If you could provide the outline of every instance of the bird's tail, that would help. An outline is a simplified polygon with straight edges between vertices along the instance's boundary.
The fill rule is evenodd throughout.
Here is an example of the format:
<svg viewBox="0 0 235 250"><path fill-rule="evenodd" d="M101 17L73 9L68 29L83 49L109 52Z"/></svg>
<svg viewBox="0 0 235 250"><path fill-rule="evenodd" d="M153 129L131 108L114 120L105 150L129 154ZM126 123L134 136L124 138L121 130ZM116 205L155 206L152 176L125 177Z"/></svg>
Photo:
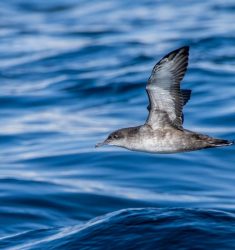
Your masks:
<svg viewBox="0 0 235 250"><path fill-rule="evenodd" d="M222 139L217 139L213 138L209 143L214 147L218 147L227 146L233 145L235 142L235 141L226 140Z"/></svg>

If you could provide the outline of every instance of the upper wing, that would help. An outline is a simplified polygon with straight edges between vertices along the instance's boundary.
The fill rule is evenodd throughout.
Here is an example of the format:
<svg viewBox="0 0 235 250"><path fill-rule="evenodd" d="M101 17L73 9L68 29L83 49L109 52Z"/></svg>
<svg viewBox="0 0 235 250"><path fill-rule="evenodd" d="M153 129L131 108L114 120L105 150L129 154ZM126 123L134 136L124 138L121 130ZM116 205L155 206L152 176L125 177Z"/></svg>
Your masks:
<svg viewBox="0 0 235 250"><path fill-rule="evenodd" d="M183 78L185 74L187 67L188 63L189 47L185 46L174 51L168 54L164 57L155 65L153 69L146 88L148 94L149 100L149 115L147 119L146 123L150 125L154 128L161 127L165 124L173 124L177 127L181 129L183 120L182 113L183 105L187 103L190 98L191 90L180 90L180 82Z"/></svg>

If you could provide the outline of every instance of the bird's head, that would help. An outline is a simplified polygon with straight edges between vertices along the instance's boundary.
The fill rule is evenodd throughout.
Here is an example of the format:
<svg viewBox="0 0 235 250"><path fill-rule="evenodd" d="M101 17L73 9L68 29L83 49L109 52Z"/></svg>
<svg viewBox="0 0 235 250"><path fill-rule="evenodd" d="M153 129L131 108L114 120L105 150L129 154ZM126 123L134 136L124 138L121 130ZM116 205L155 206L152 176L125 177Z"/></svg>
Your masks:
<svg viewBox="0 0 235 250"><path fill-rule="evenodd" d="M124 130L125 129L120 129L122 130L118 130L111 133L107 138L107 139L100 143L96 144L96 147L100 147L104 145L122 146L124 146L125 142L125 137L126 139L125 134L126 134Z"/></svg>

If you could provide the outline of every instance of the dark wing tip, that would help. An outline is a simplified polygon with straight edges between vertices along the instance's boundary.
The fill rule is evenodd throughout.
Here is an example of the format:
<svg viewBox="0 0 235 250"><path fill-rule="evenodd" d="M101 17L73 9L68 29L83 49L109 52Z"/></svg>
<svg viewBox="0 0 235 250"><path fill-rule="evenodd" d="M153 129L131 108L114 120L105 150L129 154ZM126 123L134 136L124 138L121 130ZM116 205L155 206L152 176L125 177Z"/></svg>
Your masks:
<svg viewBox="0 0 235 250"><path fill-rule="evenodd" d="M158 66L159 66L165 63L166 59L171 61L172 60L177 57L177 60L179 60L183 59L183 63L182 61L181 64L184 63L185 69L186 70L188 63L189 49L191 48L188 46L184 46L182 47L177 49L173 51L172 51L166 55L154 66L153 71L154 73L157 70Z"/></svg>
<svg viewBox="0 0 235 250"><path fill-rule="evenodd" d="M184 46L182 47L177 49L173 51L172 51L162 58L163 61L165 58L169 58L170 60L174 59L176 55L181 54L186 57L188 57L189 53L189 51L190 47L188 46Z"/></svg>
<svg viewBox="0 0 235 250"><path fill-rule="evenodd" d="M169 53L169 54L173 53L178 54L180 52L182 52L184 54L185 53L186 54L190 53L189 52L190 47L188 46L184 46L182 47L181 47Z"/></svg>
<svg viewBox="0 0 235 250"><path fill-rule="evenodd" d="M191 47L187 45L185 46L184 46L178 49L179 50L187 51L188 52L190 48Z"/></svg>

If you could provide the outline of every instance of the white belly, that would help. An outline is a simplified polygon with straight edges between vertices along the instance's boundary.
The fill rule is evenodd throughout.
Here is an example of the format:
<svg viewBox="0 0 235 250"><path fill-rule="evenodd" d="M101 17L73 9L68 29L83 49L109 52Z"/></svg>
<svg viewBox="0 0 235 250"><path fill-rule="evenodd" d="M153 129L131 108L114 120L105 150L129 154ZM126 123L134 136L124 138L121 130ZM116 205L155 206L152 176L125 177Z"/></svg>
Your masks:
<svg viewBox="0 0 235 250"><path fill-rule="evenodd" d="M183 151L188 151L186 146L184 142L180 136L176 135L172 136L172 133L167 133L163 135L162 130L161 132L150 135L142 134L144 135L137 138L133 138L127 148L131 150L139 151L143 151L153 153L171 153Z"/></svg>

